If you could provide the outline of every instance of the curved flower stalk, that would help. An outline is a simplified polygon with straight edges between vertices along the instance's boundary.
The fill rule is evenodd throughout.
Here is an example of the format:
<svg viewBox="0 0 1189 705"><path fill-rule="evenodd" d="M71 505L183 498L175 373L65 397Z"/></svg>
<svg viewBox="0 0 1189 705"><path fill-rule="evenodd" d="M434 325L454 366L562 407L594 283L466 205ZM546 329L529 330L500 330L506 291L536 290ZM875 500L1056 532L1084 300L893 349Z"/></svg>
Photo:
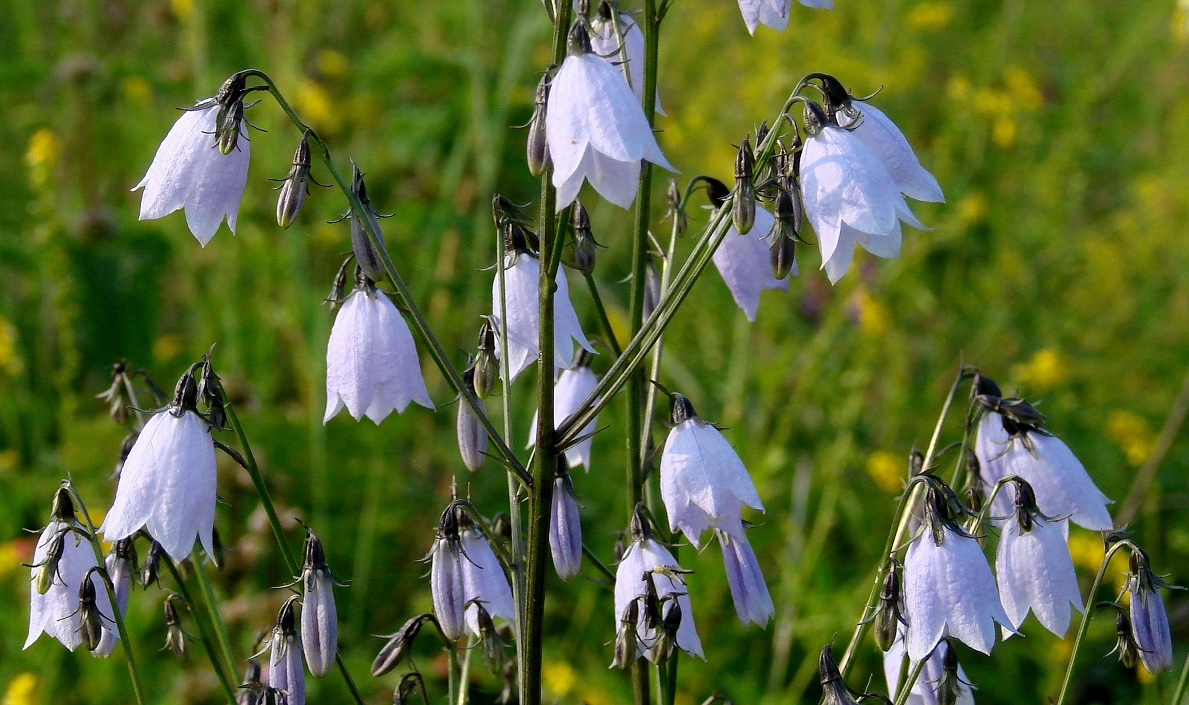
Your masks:
<svg viewBox="0 0 1189 705"><path fill-rule="evenodd" d="M598 379L590 367L591 356L586 350L580 350L572 366L559 374L554 391L554 428L558 427L578 409L598 384ZM566 462L571 467L583 466L589 472L593 435L597 426L597 416L581 430L580 434L587 437L565 451ZM537 415L534 411L531 427L533 431L527 447L531 448L535 445L537 422Z"/></svg>
<svg viewBox="0 0 1189 705"><path fill-rule="evenodd" d="M294 605L300 598L294 595L287 600L279 611L270 641L269 678L269 686L285 694L285 705L305 705L305 676L302 664L302 647L295 628Z"/></svg>
<svg viewBox="0 0 1189 705"><path fill-rule="evenodd" d="M1082 611L1082 600L1072 559L1067 542L1068 527L1065 520L1052 519L1039 512L1031 487L1024 480L1017 483L1016 512L1004 523L996 556L996 576L1003 607L1014 629L1019 629L1030 611L1034 611L1042 626L1062 638L1068 629L1071 608Z"/></svg>
<svg viewBox="0 0 1189 705"><path fill-rule="evenodd" d="M100 528L106 540L114 542L131 536L143 527L177 563L186 560L197 538L209 556L216 556L212 539L216 497L216 462L210 424L197 411L198 389L192 371L187 371L178 382L172 402L148 420L131 450L120 475L115 499Z"/></svg>
<svg viewBox="0 0 1189 705"><path fill-rule="evenodd" d="M745 535L734 536L717 529L715 533L722 551L725 571L738 618L745 625L752 621L763 628L775 613L775 608L755 554Z"/></svg>
<svg viewBox="0 0 1189 705"><path fill-rule="evenodd" d="M787 25L791 8L792 0L738 0L738 4L749 33L754 35L758 26L763 25L782 32ZM833 0L799 0L800 4L807 7L821 9L833 9Z"/></svg>
<svg viewBox="0 0 1189 705"><path fill-rule="evenodd" d="M740 309L745 313L749 322L754 322L758 308L761 291L769 289L788 290L789 276L777 279L771 272L770 242L766 239L776 226L776 218L767 209L756 205L754 225L747 234L742 234L732 225L711 258ZM795 276L800 273L794 261L790 272Z"/></svg>
<svg viewBox="0 0 1189 705"><path fill-rule="evenodd" d="M626 55L626 61L619 67L625 79L630 85L638 100L642 103L644 90L644 38L643 33L636 21L628 13L617 12L610 2L603 0L599 5L598 13L590 22L590 39L593 53L619 63ZM655 101L655 109L658 114L665 115L658 95ZM617 33L616 22L620 26ZM622 34L622 45L620 40Z"/></svg>
<svg viewBox="0 0 1189 705"><path fill-rule="evenodd" d="M506 288L508 362L509 374L513 382L525 369L537 361L539 354L539 320L538 301L540 261L525 249L510 249L504 263ZM589 352L595 352L582 330L569 296L568 284L563 268L559 267L556 278L557 289L555 293L554 328L555 367L564 369L569 367L574 359L575 344ZM499 330L500 277L496 276L493 283L492 294L494 327Z"/></svg>
<svg viewBox="0 0 1189 705"><path fill-rule="evenodd" d="M906 705L940 705L945 702L955 705L974 705L973 690L962 667L957 663L956 653L950 644L943 640L929 655L909 694ZM889 694L898 693L905 650L903 630L901 630L890 648L884 653L883 668ZM945 662L948 656L953 662L953 674L947 673ZM953 688L950 699L943 699L942 688Z"/></svg>
<svg viewBox="0 0 1189 705"><path fill-rule="evenodd" d="M981 469L984 486L989 491L1002 478L1014 475L1026 480L1034 489L1038 509L1047 516L1068 518L1074 523L1092 530L1110 530L1113 524L1107 507L1112 501L1101 492L1066 444L1040 427L1041 416L1028 403L1015 399L1004 399L995 394L981 394L979 398L985 409L979 422L975 450ZM1001 489L992 508L999 516L1008 515L1015 500L1015 488L1008 484ZM994 384L982 377L984 384Z"/></svg>
<svg viewBox="0 0 1189 705"><path fill-rule="evenodd" d="M247 124L243 116L246 79L237 74L224 83L216 96L201 101L184 111L160 145L146 174L132 190L143 189L139 220L157 219L184 207L188 227L203 247L210 241L225 217L229 228L234 234L239 204L247 179L250 145L243 133Z"/></svg>
<svg viewBox="0 0 1189 705"><path fill-rule="evenodd" d="M672 532L680 530L693 545L701 547L701 534L708 528L715 528L745 542L741 517L742 505L764 511L754 484L734 449L717 428L698 417L688 399L680 394L673 394L672 420L674 427L669 435L661 458L660 479L661 491Z"/></svg>
<svg viewBox="0 0 1189 705"><path fill-rule="evenodd" d="M553 168L552 183L557 188L556 210L560 211L572 203L584 181L589 181L598 193L616 205L627 209L635 199L642 159L675 172L661 151L638 99L624 80L622 74L607 60L593 52L589 35L582 22L575 22L569 31L567 56L551 82L546 110L546 137Z"/></svg>
<svg viewBox="0 0 1189 705"><path fill-rule="evenodd" d="M357 269L355 290L347 297L337 315L328 341L327 358L327 405L324 424L346 407L353 418L358 421L365 415L377 424L395 410L401 414L414 401L427 408L433 408L422 374L415 343L407 324L391 300Z"/></svg>
<svg viewBox="0 0 1189 705"><path fill-rule="evenodd" d="M932 486L928 491L924 528L908 549L904 564L904 589L906 617L908 622L907 647L909 656L914 662L926 657L944 637L951 636L984 653L990 653L996 641L996 622L1011 632L1011 621L1004 611L990 567L977 540L963 530L950 518L944 491Z"/></svg>
<svg viewBox="0 0 1189 705"><path fill-rule="evenodd" d="M89 581L94 604L98 608L100 622L112 623L113 614L108 596L99 578L90 573L96 565L95 555L82 527L75 518L74 509L67 487L62 487L56 492L51 520L41 533L34 551L31 576L29 629L23 649L27 649L44 633L54 638L72 652L84 641L84 612L80 607L80 595L84 580ZM87 644L94 651L103 644L101 638L99 644ZM109 651L97 655L109 655Z"/></svg>
<svg viewBox="0 0 1189 705"><path fill-rule="evenodd" d="M695 627L690 599L684 582L681 576L684 572L670 552L651 537L645 520L637 513L633 520L633 540L624 554L617 569L614 593L616 624L629 626L635 621L635 645L632 650L655 662L663 661L666 655L656 648L666 640L690 654L704 658L701 643ZM665 617L675 614L679 617L677 626L664 625ZM617 636L617 641L623 638L631 639L630 633Z"/></svg>

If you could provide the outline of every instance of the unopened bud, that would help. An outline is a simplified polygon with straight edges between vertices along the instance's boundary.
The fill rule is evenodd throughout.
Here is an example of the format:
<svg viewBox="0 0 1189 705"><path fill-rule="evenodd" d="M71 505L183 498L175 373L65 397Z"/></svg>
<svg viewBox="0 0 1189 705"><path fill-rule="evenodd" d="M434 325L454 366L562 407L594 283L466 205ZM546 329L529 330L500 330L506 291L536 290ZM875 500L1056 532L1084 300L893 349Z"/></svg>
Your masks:
<svg viewBox="0 0 1189 705"><path fill-rule="evenodd" d="M308 129L303 135L293 157L290 169L281 186L277 204L276 215L278 225L283 229L290 228L303 205L308 192L308 183L311 164L311 155L308 141L309 133Z"/></svg>
<svg viewBox="0 0 1189 705"><path fill-rule="evenodd" d="M796 241L792 238L787 237L779 233L773 237L769 248L770 262L770 267L773 277L779 280L785 279L796 267ZM780 228L779 221L777 227Z"/></svg>
<svg viewBox="0 0 1189 705"><path fill-rule="evenodd" d="M229 105L221 107L217 113L215 138L217 146L221 154L228 155L238 147L238 141L242 129L244 117L244 106L242 96L233 100Z"/></svg>
<svg viewBox="0 0 1189 705"><path fill-rule="evenodd" d="M373 676L379 677L393 670L408 654L419 634L424 623L435 620L432 614L422 614L408 620L396 633L388 636L388 640L373 662L371 672Z"/></svg>
<svg viewBox="0 0 1189 705"><path fill-rule="evenodd" d="M394 691L393 700L394 705L410 705L413 701L413 695L419 686L423 688L423 682L420 673L414 671L403 675Z"/></svg>
<svg viewBox="0 0 1189 705"><path fill-rule="evenodd" d="M575 200L574 204L572 221L573 231L573 252L575 269L585 274L591 273L595 267L598 244L593 238L589 216L587 211L580 201Z"/></svg>
<svg viewBox="0 0 1189 705"><path fill-rule="evenodd" d="M877 610L873 619L873 636L878 647L883 651L889 651L896 638L898 629L903 622L901 610L901 588L900 563L892 559L882 585Z"/></svg>
<svg viewBox="0 0 1189 705"><path fill-rule="evenodd" d="M472 380L474 392L478 398L483 399L490 394L499 375L499 371L497 359L497 342L493 328L489 320L485 320L480 329L476 356L472 365L473 376Z"/></svg>
<svg viewBox="0 0 1189 705"><path fill-rule="evenodd" d="M636 660L638 639L637 634L637 625L639 617L639 604L637 600L633 600L626 607L617 630L615 642L613 665L621 669L626 669Z"/></svg>
<svg viewBox="0 0 1189 705"><path fill-rule="evenodd" d="M93 572L98 571L99 567L92 567L85 575L79 589L79 596L78 611L81 617L79 628L79 634L81 643L88 651L93 652L100 647L104 629L103 620L96 604L96 588L91 577Z"/></svg>
<svg viewBox="0 0 1189 705"><path fill-rule="evenodd" d="M1131 622L1126 612L1122 609L1117 609L1116 626L1117 642L1110 653L1117 654L1120 662L1128 669L1134 668L1139 661L1139 648L1135 640Z"/></svg>
<svg viewBox="0 0 1189 705"><path fill-rule="evenodd" d="M180 617L174 604L175 600L182 599L172 592L166 599L164 605L164 618L167 631L165 649L169 649L179 661L187 661L187 655L186 634L182 627Z"/></svg>
<svg viewBox="0 0 1189 705"><path fill-rule="evenodd" d="M748 139L745 137L739 148L735 168L736 187L732 211L732 220L735 228L741 235L749 232L755 223L756 197L754 187L754 159Z"/></svg>
<svg viewBox="0 0 1189 705"><path fill-rule="evenodd" d="M572 481L567 471L559 469L554 484L549 536L552 559L558 575L564 580L569 580L580 572L582 560L582 537L578 503L574 493ZM564 459L560 459L559 463L564 465Z"/></svg>
<svg viewBox="0 0 1189 705"><path fill-rule="evenodd" d="M140 582L143 587L147 588L151 585L157 583L159 578L159 567L162 554L164 550L162 545L154 539L151 543L144 562L141 567L140 576Z"/></svg>
<svg viewBox="0 0 1189 705"><path fill-rule="evenodd" d="M471 472L479 470L485 461L488 439L487 433L476 414L464 400L460 399L457 415L456 427L458 447L464 464ZM473 365L464 372L464 382L470 390L478 396L474 383L475 369ZM485 413L485 403L480 397L477 401L478 408Z"/></svg>
<svg viewBox="0 0 1189 705"><path fill-rule="evenodd" d="M301 581L302 586L301 639L307 665L312 675L319 678L327 675L333 667L337 653L337 610L332 588L336 582L327 564L321 542L307 526L307 532Z"/></svg>
<svg viewBox="0 0 1189 705"><path fill-rule="evenodd" d="M294 594L280 607L270 640L269 679L270 685L285 693L289 702L295 705L305 705L305 673L302 662L302 647L295 628L294 606L301 598Z"/></svg>
<svg viewBox="0 0 1189 705"><path fill-rule="evenodd" d="M125 463L135 443L139 436L139 432L134 430L128 433L122 441L117 461L112 472L110 479L118 479Z"/></svg>
<svg viewBox="0 0 1189 705"><path fill-rule="evenodd" d="M254 658L250 658L244 673L243 679L236 694L236 705L263 705L264 688L261 683L261 677L262 671L260 663Z"/></svg>
<svg viewBox="0 0 1189 705"><path fill-rule="evenodd" d="M354 207L350 212L350 221L352 248L356 261L368 278L374 282L382 281L384 277L384 270L375 246L368 234L368 225L373 230L382 247L383 237L379 225L376 212L372 206L366 190L363 174L352 159L353 171L352 192L356 195L362 207L362 212L356 212Z"/></svg>
<svg viewBox="0 0 1189 705"><path fill-rule="evenodd" d="M823 699L826 705L855 705L855 701L844 681L839 670L830 653L830 645L825 645L819 657L819 678L823 691Z"/></svg>
<svg viewBox="0 0 1189 705"><path fill-rule="evenodd" d="M45 555L41 561L33 566L33 572L32 581L34 588L39 595L45 595L53 584L59 573L59 567L65 549L64 538L71 530L64 526L60 525L48 543Z"/></svg>
<svg viewBox="0 0 1189 705"><path fill-rule="evenodd" d="M937 647L942 650L942 672L936 686L937 705L956 705L959 700L964 685L959 675L959 666L956 651L947 640L943 640Z"/></svg>
<svg viewBox="0 0 1189 705"><path fill-rule="evenodd" d="M552 77L551 72L547 72L541 77L535 92L533 112L528 125L527 148L527 162L530 173L534 176L539 176L549 167L550 159L546 136L546 105L548 101L549 83Z"/></svg>

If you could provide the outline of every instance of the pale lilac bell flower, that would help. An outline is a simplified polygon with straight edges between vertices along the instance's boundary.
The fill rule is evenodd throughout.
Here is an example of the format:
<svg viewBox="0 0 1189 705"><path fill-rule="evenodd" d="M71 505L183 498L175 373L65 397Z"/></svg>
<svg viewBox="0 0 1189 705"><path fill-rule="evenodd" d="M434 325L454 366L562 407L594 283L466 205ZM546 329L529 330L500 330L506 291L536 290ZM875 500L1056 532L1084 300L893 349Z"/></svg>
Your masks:
<svg viewBox="0 0 1189 705"><path fill-rule="evenodd" d="M504 277L507 289L505 302L508 316L507 335L509 375L513 381L539 358L539 286L540 264L537 258L527 252L509 252L504 265ZM577 316L569 297L568 284L563 268L559 266L555 281L557 286L554 297L554 328L555 368L569 369L575 356L575 345L593 354L593 348L583 332ZM498 274L494 279L492 290L493 311L492 322L496 331L501 331L500 312L500 278Z"/></svg>
<svg viewBox="0 0 1189 705"><path fill-rule="evenodd" d="M286 705L305 705L305 672L303 666L301 641L295 628L294 605L300 598L296 595L289 598L284 604L278 614L277 621L270 640L269 686L284 693Z"/></svg>
<svg viewBox="0 0 1189 705"><path fill-rule="evenodd" d="M758 26L763 25L782 32L787 25L792 4L792 0L738 0L738 4L749 33L754 35ZM807 7L821 9L833 9L833 0L799 0L800 4Z"/></svg>
<svg viewBox="0 0 1189 705"><path fill-rule="evenodd" d="M760 511L764 509L752 480L735 450L717 428L698 417L688 399L680 394L673 394L673 425L661 456L660 475L661 492L672 532L680 530L693 545L701 547L701 534L708 528L718 529L736 538L743 538L741 512L744 505Z"/></svg>
<svg viewBox="0 0 1189 705"><path fill-rule="evenodd" d="M738 618L745 625L752 621L763 628L775 613L775 608L755 554L744 533L737 537L722 531L715 531L722 551L725 571Z"/></svg>
<svg viewBox="0 0 1189 705"><path fill-rule="evenodd" d="M409 327L391 300L368 280L362 277L360 283L344 302L338 312L329 338L327 352L327 406L324 418L325 424L345 407L357 422L365 415L377 424L394 410L402 414L411 402L434 409L421 370L415 343Z"/></svg>
<svg viewBox="0 0 1189 705"><path fill-rule="evenodd" d="M516 620L515 604L507 575L485 536L473 525L461 533L461 546L462 550L461 571L463 582L463 602L465 606L465 623L467 631L481 637L478 611L475 602L479 602L493 619L500 618L513 625Z"/></svg>
<svg viewBox="0 0 1189 705"><path fill-rule="evenodd" d="M1130 560L1130 571L1127 576L1126 590L1129 594L1129 613L1135 642L1138 647L1140 659L1148 673L1154 674L1170 669L1173 664L1171 633L1166 610L1159 591L1159 587L1171 587L1153 573L1149 565L1147 554L1137 548L1133 548Z"/></svg>
<svg viewBox="0 0 1189 705"><path fill-rule="evenodd" d="M629 13L618 12L618 21L623 40L622 47L611 13L611 6L607 3L600 3L599 11L590 24L590 39L593 52L617 65L625 80L628 81L639 102L643 103L644 81L644 52L645 44L642 30ZM655 109L658 114L664 115L658 94L655 100ZM626 63L622 63L624 59L626 53Z"/></svg>
<svg viewBox="0 0 1189 705"><path fill-rule="evenodd" d="M589 35L582 22L574 22L568 37L569 53L551 82L546 111L546 137L553 168L552 182L557 190L556 210L561 211L575 200L583 181L587 181L608 201L624 208L630 207L637 191L642 159L675 172L661 151L639 101L619 70L609 61L593 52Z"/></svg>
<svg viewBox="0 0 1189 705"><path fill-rule="evenodd" d="M687 653L704 658L702 647L695 626L687 587L679 574L671 572L667 574L653 571L658 568L680 569L676 560L668 550L651 538L638 535L628 547L617 568L614 595L616 624L623 622L631 604L644 601L648 590L647 578L651 575L659 600L673 593L683 616L676 633L676 645ZM659 630L648 626L643 616L643 605L639 606L641 617L637 621L638 651L651 661L653 657L652 648L659 638Z"/></svg>
<svg viewBox="0 0 1189 705"><path fill-rule="evenodd" d="M568 418L574 414L594 390L599 380L590 367L590 354L581 349L570 369L563 370L557 378L554 391L554 428L560 427ZM567 465L572 468L581 465L589 472L593 434L597 427L597 416L578 432L578 436L589 436L564 451ZM530 426L533 431L527 447L531 448L535 445L537 424L537 415L535 411Z"/></svg>
<svg viewBox="0 0 1189 705"><path fill-rule="evenodd" d="M115 499L100 529L107 541L114 542L131 536L144 527L176 563L189 557L196 539L200 541L208 556L216 555L212 538L216 500L216 467L215 450L209 423L199 415L196 405L197 391L192 373L188 372L179 380L172 402L146 422L127 458L120 475Z"/></svg>
<svg viewBox="0 0 1189 705"><path fill-rule="evenodd" d="M951 648L947 643L943 642L930 653L922 670L910 692L906 705L939 705L939 686L942 682L944 656L943 651ZM889 693L893 695L898 692L905 649L902 628L891 648L884 653L883 662L884 673ZM957 671L958 696L953 705L974 705L973 692L963 668L959 664Z"/></svg>
<svg viewBox="0 0 1189 705"><path fill-rule="evenodd" d="M773 230L776 222L775 217L764 207L756 205L754 225L747 234L740 234L732 223L712 258L714 263L738 306L745 314L749 322L754 322L758 308L761 291L769 289L788 290L789 278L777 279L771 273L770 240L766 239ZM799 274L798 265L794 261L791 272L795 276Z"/></svg>
<svg viewBox="0 0 1189 705"><path fill-rule="evenodd" d="M317 677L324 677L333 669L337 653L337 609L332 588L339 584L330 571L321 542L313 532L307 528L302 574L299 578L302 590L301 639L307 665L311 674Z"/></svg>
<svg viewBox="0 0 1189 705"><path fill-rule="evenodd" d="M552 558L555 569L561 579L568 580L580 572L582 560L582 538L579 505L574 493L573 484L568 472L559 472L554 482L549 538Z"/></svg>

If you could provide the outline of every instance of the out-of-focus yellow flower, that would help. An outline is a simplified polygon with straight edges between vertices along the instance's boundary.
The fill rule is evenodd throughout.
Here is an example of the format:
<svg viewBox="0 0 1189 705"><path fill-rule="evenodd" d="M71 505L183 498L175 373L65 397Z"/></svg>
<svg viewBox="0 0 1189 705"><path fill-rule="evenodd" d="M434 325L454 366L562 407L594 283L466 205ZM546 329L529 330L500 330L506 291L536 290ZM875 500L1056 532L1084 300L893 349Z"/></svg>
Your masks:
<svg viewBox="0 0 1189 705"><path fill-rule="evenodd" d="M864 289L857 289L854 295L855 304L857 308L860 327L865 334L874 338L881 338L889 329L891 317L886 305L874 298Z"/></svg>
<svg viewBox="0 0 1189 705"><path fill-rule="evenodd" d="M1009 117L1000 117L993 122L992 127L992 140L999 148L1006 148L1011 146L1015 143L1018 132L1018 126L1015 120Z"/></svg>
<svg viewBox="0 0 1189 705"><path fill-rule="evenodd" d="M1004 74L1004 83L1008 93L1014 101L1016 109L1031 110L1036 110L1042 107L1044 98L1039 87L1031 75L1021 67L1012 65L1006 68Z"/></svg>
<svg viewBox="0 0 1189 705"><path fill-rule="evenodd" d="M54 133L48 128L40 128L31 136L26 150L25 159L26 164L30 171L30 178L34 186L40 187L48 183L58 159L61 149L60 141Z"/></svg>
<svg viewBox="0 0 1189 705"><path fill-rule="evenodd" d="M968 228L981 223L985 219L988 209L988 201L986 195L978 190L964 195L960 198L955 207L955 211L958 222L964 227Z"/></svg>
<svg viewBox="0 0 1189 705"><path fill-rule="evenodd" d="M958 101L965 101L969 100L973 92L973 88L969 80L965 77L960 75L955 75L947 82L946 91L950 99Z"/></svg>
<svg viewBox="0 0 1189 705"><path fill-rule="evenodd" d="M610 697L606 692L600 689L588 688L581 692L580 700L588 705L612 705L614 701Z"/></svg>
<svg viewBox="0 0 1189 705"><path fill-rule="evenodd" d="M0 371L14 377L19 375L23 369L23 361L16 352L17 332L14 326L7 320L0 316Z"/></svg>
<svg viewBox="0 0 1189 705"><path fill-rule="evenodd" d="M121 82L121 88L125 97L131 102L140 105L147 105L150 100L152 92L151 84L143 77L136 75L131 75L123 78Z"/></svg>
<svg viewBox="0 0 1189 705"><path fill-rule="evenodd" d="M171 0L171 7L176 17L180 20L185 21L189 20L193 13L193 0Z"/></svg>
<svg viewBox="0 0 1189 705"><path fill-rule="evenodd" d="M159 361L169 360L175 357L181 350L181 343L177 336L172 334L163 334L153 341L153 349L154 357Z"/></svg>
<svg viewBox="0 0 1189 705"><path fill-rule="evenodd" d="M14 449L7 449L3 450L0 450L0 471L6 471L15 468L20 458L19 452Z"/></svg>
<svg viewBox="0 0 1189 705"><path fill-rule="evenodd" d="M1045 348L1035 353L1028 361L1013 368L1013 378L1030 391L1039 392L1044 392L1064 382L1068 377L1068 367L1057 350L1050 348Z"/></svg>
<svg viewBox="0 0 1189 705"><path fill-rule="evenodd" d="M906 18L906 24L911 30L927 31L941 29L948 25L953 16L953 8L949 2L927 1L917 5L910 10Z"/></svg>
<svg viewBox="0 0 1189 705"><path fill-rule="evenodd" d="M5 691L2 705L33 705L37 702L36 693L38 682L37 676L29 672L24 672L16 675L9 683Z"/></svg>
<svg viewBox="0 0 1189 705"><path fill-rule="evenodd" d="M1096 573L1101 563L1103 555L1103 541L1096 535L1083 532L1074 532L1070 535L1068 543L1072 559L1075 566L1091 573Z"/></svg>
<svg viewBox="0 0 1189 705"><path fill-rule="evenodd" d="M878 487L886 492L898 492L903 489L906 475L906 463L904 459L886 451L875 451L869 457L866 464L866 470L868 474L875 482Z"/></svg>
<svg viewBox="0 0 1189 705"><path fill-rule="evenodd" d="M1189 0L1178 0L1177 5L1172 16L1172 30L1174 38L1183 41L1189 38Z"/></svg>
<svg viewBox="0 0 1189 705"><path fill-rule="evenodd" d="M1148 684L1154 682L1155 676L1148 671L1142 664L1137 664L1134 670L1135 670L1137 680L1142 684Z"/></svg>
<svg viewBox="0 0 1189 705"><path fill-rule="evenodd" d="M329 78L340 78L346 74L349 67L349 63L347 57L340 52L333 49L323 49L318 54L316 58L316 64L320 73Z"/></svg>
<svg viewBox="0 0 1189 705"><path fill-rule="evenodd" d="M542 678L546 689L559 698L563 697L572 690L577 681L577 676L573 668L565 662L546 662L542 668Z"/></svg>
<svg viewBox="0 0 1189 705"><path fill-rule="evenodd" d="M0 579L5 579L16 572L25 558L16 541L8 541L0 544Z"/></svg>
<svg viewBox="0 0 1189 705"><path fill-rule="evenodd" d="M1107 437L1122 448L1129 462L1133 465L1141 465L1150 456L1158 437L1143 418L1132 412L1124 410L1116 410L1111 412L1107 419L1106 430Z"/></svg>
<svg viewBox="0 0 1189 705"><path fill-rule="evenodd" d="M324 87L316 81L306 78L301 81L295 94L294 101L298 111L305 121L315 127L319 132L328 134L336 132L341 126L342 121L341 114L335 107L333 99Z"/></svg>

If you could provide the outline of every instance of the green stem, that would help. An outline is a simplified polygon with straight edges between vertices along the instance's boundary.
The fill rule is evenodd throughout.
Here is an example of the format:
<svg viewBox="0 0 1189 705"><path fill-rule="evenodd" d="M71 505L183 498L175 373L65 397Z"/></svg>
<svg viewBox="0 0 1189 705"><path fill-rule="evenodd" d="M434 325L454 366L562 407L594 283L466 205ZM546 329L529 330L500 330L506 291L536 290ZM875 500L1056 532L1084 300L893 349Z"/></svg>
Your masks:
<svg viewBox="0 0 1189 705"><path fill-rule="evenodd" d="M928 659L927 657L915 663L907 676L901 683L895 698L894 705L905 705L910 694L913 688L917 682Z"/></svg>
<svg viewBox="0 0 1189 705"><path fill-rule="evenodd" d="M584 277L587 283L599 320L604 335L608 345L617 358L622 352L622 351L601 298L597 285L591 273L585 273Z"/></svg>
<svg viewBox="0 0 1189 705"><path fill-rule="evenodd" d="M462 662L456 701L457 705L467 705L469 698L469 686L470 670L472 655L475 650L474 645L469 645L470 647L465 650L465 655Z"/></svg>
<svg viewBox="0 0 1189 705"><path fill-rule="evenodd" d="M191 555L191 562L194 567L194 572L212 622L217 639L230 668L234 669L239 662L234 653L229 635L225 625L218 611L218 602L202 562L201 550L196 546Z"/></svg>
<svg viewBox="0 0 1189 705"><path fill-rule="evenodd" d="M1182 705L1186 688L1187 682L1189 682L1189 654L1187 654L1185 661L1172 698L1169 705Z"/></svg>
<svg viewBox="0 0 1189 705"><path fill-rule="evenodd" d="M112 614L126 659L137 705L144 705L145 701L143 688L123 615L120 611L114 589L106 572L106 564L96 530L85 505L73 484L67 481L67 488L76 507L80 510L97 565L102 568L107 579L101 581L107 593L112 610Z"/></svg>
<svg viewBox="0 0 1189 705"><path fill-rule="evenodd" d="M678 216L674 215L671 229L669 245L664 258L660 284L660 292L662 296L666 293L671 285L673 264L678 236L679 222ZM651 434L656 398L658 390L655 384L649 384L646 390L645 412L643 421L642 444L646 450L648 438ZM659 381L659 373L663 351L663 337L657 339L653 349L648 379L653 382Z"/></svg>
<svg viewBox="0 0 1189 705"><path fill-rule="evenodd" d="M456 646L452 644L448 649L448 701L449 705L455 705L458 701L458 693L460 681L460 667L459 665Z"/></svg>
<svg viewBox="0 0 1189 705"><path fill-rule="evenodd" d="M1084 602L1085 607L1069 660L1058 699L1055 705L1063 705L1069 689L1075 664L1076 658L1088 629L1094 607L1094 598L1100 586L1110 562L1116 552L1125 545L1129 545L1129 541L1122 541L1113 545L1105 553L1099 569Z"/></svg>
<svg viewBox="0 0 1189 705"><path fill-rule="evenodd" d="M610 582L609 587L613 589L616 578L616 574L609 569L599 558L599 557L583 543L582 551L591 562Z"/></svg>
<svg viewBox="0 0 1189 705"><path fill-rule="evenodd" d="M220 661L208 631L208 626L197 608L197 603L192 596L173 560L167 555L163 555L162 560L174 579L178 592L182 597L190 611L199 632L199 639L204 649L230 705L236 705L235 690Z"/></svg>
<svg viewBox="0 0 1189 705"><path fill-rule="evenodd" d="M478 399L468 388L459 372L454 366L412 297L411 293L387 252L382 235L369 218L360 218L361 222L402 304L412 319L413 327L429 350L432 358L452 388L480 421L492 442L506 462L506 467L525 484L531 483L530 477L487 416ZM295 126L301 131L318 147L317 154L348 201L353 212L364 213L364 206L332 159L327 143L300 119L270 77L257 69L247 69L239 73L248 76L255 76L265 83L270 93Z"/></svg>

